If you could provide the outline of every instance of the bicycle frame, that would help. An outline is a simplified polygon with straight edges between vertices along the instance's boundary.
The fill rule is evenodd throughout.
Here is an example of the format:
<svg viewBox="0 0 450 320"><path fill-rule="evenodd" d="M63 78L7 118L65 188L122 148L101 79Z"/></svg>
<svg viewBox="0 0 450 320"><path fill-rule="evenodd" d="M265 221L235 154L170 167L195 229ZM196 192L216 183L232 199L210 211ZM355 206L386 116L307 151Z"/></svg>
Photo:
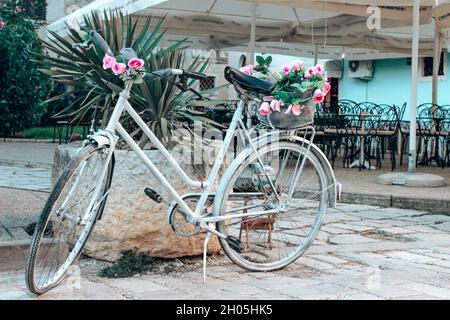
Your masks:
<svg viewBox="0 0 450 320"><path fill-rule="evenodd" d="M195 181L191 179L162 144L141 118L128 101L132 83L128 83L122 92L111 117L106 129L100 131L90 138L103 144L108 143L111 155L114 151L117 140L117 136L114 140L115 132L119 135L137 155L144 164L151 172L180 207L186 215L187 221L194 225L198 225L223 238L227 237L218 232L212 227L207 224L222 221L231 217L218 217L201 219L201 215L211 193L212 186L218 175L225 158L228 149L234 137L238 126L242 128L246 137L254 151L257 151L255 144L251 140L250 135L241 118L248 100L241 99L239 103L219 152L207 181ZM127 132L120 123L120 119L124 112L128 113L151 142L160 152L180 176L185 183L194 188L203 189L199 201L196 206L195 211L192 210L155 165ZM280 211L275 209L258 212L239 214L233 215L234 218L252 216L266 215L272 213L277 213Z"/></svg>

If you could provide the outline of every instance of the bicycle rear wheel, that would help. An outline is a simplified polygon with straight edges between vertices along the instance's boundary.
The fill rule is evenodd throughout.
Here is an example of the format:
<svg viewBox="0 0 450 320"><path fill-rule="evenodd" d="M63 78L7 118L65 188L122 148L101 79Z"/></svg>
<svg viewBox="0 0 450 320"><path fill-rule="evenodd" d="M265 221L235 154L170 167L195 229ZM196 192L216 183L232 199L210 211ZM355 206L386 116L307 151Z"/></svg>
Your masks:
<svg viewBox="0 0 450 320"><path fill-rule="evenodd" d="M90 144L83 149L77 158L71 161L63 171L59 178L46 203L36 226L29 254L26 272L26 283L29 290L35 294L43 294L60 283L66 275L70 267L77 259L81 253L86 242L93 229L98 218L103 212L112 178L114 163L113 156L109 157L107 148Z"/></svg>
<svg viewBox="0 0 450 320"><path fill-rule="evenodd" d="M218 231L228 236L235 243L230 246L230 241L220 238L220 242L228 257L234 262L245 269L253 271L271 271L281 269L298 259L308 248L312 243L320 228L322 220L327 208L327 182L326 175L321 163L311 152L297 143L284 141L260 147L257 154L253 152L230 167L230 171L234 170L224 190L220 206L220 215L229 218L216 224ZM232 217L238 214L255 214L269 211L268 214L243 217Z"/></svg>

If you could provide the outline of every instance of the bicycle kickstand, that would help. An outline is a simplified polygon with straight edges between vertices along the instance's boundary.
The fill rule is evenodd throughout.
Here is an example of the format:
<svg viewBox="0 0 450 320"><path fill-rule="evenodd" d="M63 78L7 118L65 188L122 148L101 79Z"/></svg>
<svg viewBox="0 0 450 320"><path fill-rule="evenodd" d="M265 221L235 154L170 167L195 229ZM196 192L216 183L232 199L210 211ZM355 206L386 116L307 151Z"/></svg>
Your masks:
<svg viewBox="0 0 450 320"><path fill-rule="evenodd" d="M206 282L206 273L207 261L208 243L211 237L212 233L210 232L209 231L205 237L204 244L203 261L203 283L205 286Z"/></svg>

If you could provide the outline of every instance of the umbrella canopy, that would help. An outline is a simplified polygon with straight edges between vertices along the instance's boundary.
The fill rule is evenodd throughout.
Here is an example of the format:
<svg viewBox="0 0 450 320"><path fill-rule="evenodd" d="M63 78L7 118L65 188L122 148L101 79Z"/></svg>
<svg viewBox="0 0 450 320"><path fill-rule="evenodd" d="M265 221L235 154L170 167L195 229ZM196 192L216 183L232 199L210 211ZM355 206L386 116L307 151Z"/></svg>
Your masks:
<svg viewBox="0 0 450 320"><path fill-rule="evenodd" d="M441 3L435 7L434 7L432 12L433 16L435 19L437 28L441 30L443 30L450 29L450 3L448 2L446 3Z"/></svg>
<svg viewBox="0 0 450 320"><path fill-rule="evenodd" d="M442 29L448 26L449 8L445 6L434 8L435 0L397 0L394 6L391 0L277 0L204 0L200 1L170 0L97 0L86 7L52 24L49 28L59 33L65 26L65 22L73 23L88 11L95 9L118 9L126 13L136 15L167 16L164 26L170 34L200 37L193 41L193 45L211 49L228 49L248 47L249 52L279 53L283 48L296 51L294 55L302 55L308 47L317 55L324 54L321 58L336 58L340 48L347 58L360 60L401 56L412 56L411 114L410 151L409 172L414 173L415 169L417 84L419 55L432 55L438 52L435 45L435 27L430 17L434 15L437 27ZM380 24L373 28L369 26L367 17L372 15L377 16ZM447 48L447 37L439 36L439 41ZM319 46L327 49L319 51Z"/></svg>
<svg viewBox="0 0 450 320"><path fill-rule="evenodd" d="M73 23L85 13L95 9L119 9L126 13L136 16L154 16L159 17L167 14L164 26L170 35L189 36L192 48L223 49L241 51L253 51L311 57L316 53L321 59L340 59L344 53L348 59L364 60L410 56L411 40L410 26L411 22L411 1L402 1L394 7L386 4L390 1L301 1L297 0L287 1L257 0L210 0L196 1L174 0L167 1L155 0L98 0L49 26L51 30L62 33L65 28L65 23ZM381 30L369 30L367 26L367 6L364 2L382 4L381 13ZM420 43L420 55L432 55L433 51L434 36L424 27ZM421 11L422 23L426 24L431 21L431 7L424 6ZM251 41L252 9L257 4L255 20L255 43Z"/></svg>

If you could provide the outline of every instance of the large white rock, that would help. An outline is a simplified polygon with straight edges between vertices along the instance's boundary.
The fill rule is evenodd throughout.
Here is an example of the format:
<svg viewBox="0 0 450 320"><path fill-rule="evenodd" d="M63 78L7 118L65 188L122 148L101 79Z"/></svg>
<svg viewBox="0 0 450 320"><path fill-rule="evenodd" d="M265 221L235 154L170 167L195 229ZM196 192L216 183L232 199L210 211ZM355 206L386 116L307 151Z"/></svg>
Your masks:
<svg viewBox="0 0 450 320"><path fill-rule="evenodd" d="M169 258L198 255L203 252L203 236L197 236L193 238L182 238L176 235L166 221L166 206L155 203L145 195L144 189L148 187L159 192L164 198L169 200L168 196L150 172L142 163L134 152L120 150L115 152L116 162L111 190L102 220L98 222L85 248L85 253L89 256L99 259L110 261L116 261L121 255L121 251L132 250L136 252L143 252L151 256ZM180 194L184 194L199 191L190 189L180 178L158 151L145 151L149 157L173 185ZM53 183L66 163L74 156L79 145L69 144L58 148L55 155L55 163L53 173ZM191 178L204 180L209 172L210 165L194 165L180 164ZM220 246L217 240L212 238L208 250L210 254L220 252Z"/></svg>

